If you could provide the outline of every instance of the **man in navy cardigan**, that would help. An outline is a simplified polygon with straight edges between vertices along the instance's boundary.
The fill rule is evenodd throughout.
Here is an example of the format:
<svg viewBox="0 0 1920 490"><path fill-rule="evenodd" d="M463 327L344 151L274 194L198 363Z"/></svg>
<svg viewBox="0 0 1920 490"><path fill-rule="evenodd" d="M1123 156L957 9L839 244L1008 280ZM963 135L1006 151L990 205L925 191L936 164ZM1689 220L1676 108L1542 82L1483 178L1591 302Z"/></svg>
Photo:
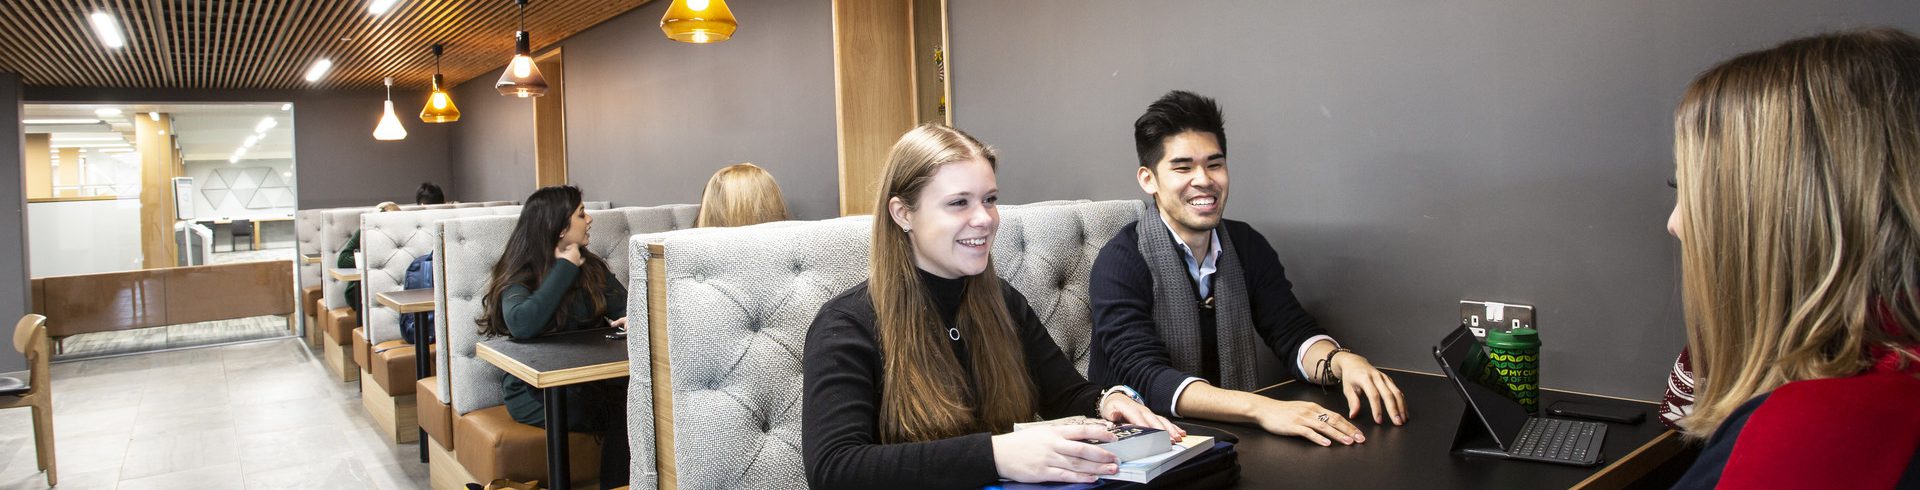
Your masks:
<svg viewBox="0 0 1920 490"><path fill-rule="evenodd" d="M1375 423L1404 423L1404 401L1396 385L1363 357L1342 348L1322 330L1295 297L1278 256L1266 239L1244 222L1222 219L1229 191L1223 122L1214 100L1177 90L1156 101L1135 123L1138 183L1156 205L1150 216L1123 229L1103 247L1093 267L1091 293L1094 322L1089 376L1097 385L1124 385L1147 406L1166 415L1257 424L1273 433L1303 437L1323 445L1364 443L1366 437L1347 419L1358 416L1363 403L1371 407ZM1340 385L1351 407L1345 417L1311 402L1276 400L1248 392L1259 388L1254 371L1257 341L1264 341L1303 381Z"/></svg>

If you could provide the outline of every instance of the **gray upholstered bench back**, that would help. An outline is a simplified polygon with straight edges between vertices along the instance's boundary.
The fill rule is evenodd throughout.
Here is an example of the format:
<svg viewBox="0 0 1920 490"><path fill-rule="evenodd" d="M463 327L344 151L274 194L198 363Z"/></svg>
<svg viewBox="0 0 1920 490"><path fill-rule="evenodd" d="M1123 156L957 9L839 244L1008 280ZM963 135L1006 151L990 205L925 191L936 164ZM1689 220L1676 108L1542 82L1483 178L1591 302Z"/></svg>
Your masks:
<svg viewBox="0 0 1920 490"><path fill-rule="evenodd" d="M801 360L807 331L823 302L866 279L871 222L864 216L816 222L789 222L738 228L687 230L634 237L629 313L630 325L646 325L646 335L630 333L629 431L634 488L655 488L669 478L682 488L803 488L806 482L801 451ZM998 273L1026 296L1062 348L1084 373L1091 327L1087 299L1088 274L1097 251L1125 224L1138 219L1143 205L1137 201L1050 202L1004 207L993 256ZM664 352L670 372L664 377L655 374L656 354ZM665 324L652 317L664 312ZM656 420L672 423L671 432Z"/></svg>
<svg viewBox="0 0 1920 490"><path fill-rule="evenodd" d="M328 309L346 307L347 303L343 296L345 283L336 279L326 272L337 265L338 254L358 228L362 214L376 211L375 208L365 207L363 208L340 208L320 211L321 225L319 232L320 273L322 277L324 303Z"/></svg>
<svg viewBox="0 0 1920 490"><path fill-rule="evenodd" d="M501 255L518 215L461 218L439 221L440 231L434 266L437 302L435 320L436 336L443 344L436 356L442 402L451 402L458 415L501 404L500 381L505 373L475 356L475 346L482 340L475 320L483 313L482 298L488 287L491 269ZM588 248L606 260L614 274L626 281L629 236L638 233L650 233L691 227L697 215L698 205L682 204L642 208L621 208L589 211L594 223Z"/></svg>
<svg viewBox="0 0 1920 490"><path fill-rule="evenodd" d="M518 215L519 206L482 206L477 202L472 206L425 210L365 214L361 220L361 248L365 255L362 286L369 301L365 303L367 322L366 328L369 341L375 344L392 340L403 340L399 328L399 313L378 302L375 295L385 292L404 290L405 274L414 259L432 252L437 244L439 229L435 224L442 220L473 216Z"/></svg>
<svg viewBox="0 0 1920 490"><path fill-rule="evenodd" d="M321 245L319 239L324 222L323 209L310 209L295 211L296 251L301 256L319 254ZM307 264L303 259L299 263L296 281L301 289L322 284L322 263ZM302 309L311 308L313 305L302 305Z"/></svg>

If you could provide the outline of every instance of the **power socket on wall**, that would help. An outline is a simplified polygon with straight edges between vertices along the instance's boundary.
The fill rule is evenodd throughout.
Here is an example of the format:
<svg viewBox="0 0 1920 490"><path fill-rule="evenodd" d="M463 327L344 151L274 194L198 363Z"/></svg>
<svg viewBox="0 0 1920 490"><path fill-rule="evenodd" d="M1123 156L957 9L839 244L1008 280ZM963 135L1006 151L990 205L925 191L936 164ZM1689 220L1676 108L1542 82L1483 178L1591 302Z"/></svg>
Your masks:
<svg viewBox="0 0 1920 490"><path fill-rule="evenodd" d="M1473 300L1461 300L1460 305L1460 322L1469 328L1475 336L1484 339L1488 328L1498 326L1505 330L1520 328L1537 328L1535 320L1535 311L1533 306L1529 305Z"/></svg>

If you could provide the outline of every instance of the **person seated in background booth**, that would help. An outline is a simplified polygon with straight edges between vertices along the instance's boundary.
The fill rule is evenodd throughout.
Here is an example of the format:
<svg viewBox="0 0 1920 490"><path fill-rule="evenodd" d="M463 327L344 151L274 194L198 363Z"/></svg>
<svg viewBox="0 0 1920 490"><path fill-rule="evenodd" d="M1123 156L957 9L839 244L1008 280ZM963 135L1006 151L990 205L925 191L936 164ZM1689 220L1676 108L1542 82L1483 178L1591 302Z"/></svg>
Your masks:
<svg viewBox="0 0 1920 490"><path fill-rule="evenodd" d="M1021 293L997 278L990 255L999 221L994 151L961 131L930 123L907 132L891 149L874 213L870 278L824 304L811 326L804 349L803 449L809 484L815 488L978 488L1000 480L1090 482L1118 471L1114 455L1084 440L1113 441L1111 433L1096 425L1067 425L1011 432L1015 423L1080 415L1164 429L1176 440L1185 432L1126 395L1089 384L1063 354Z"/></svg>
<svg viewBox="0 0 1920 490"><path fill-rule="evenodd" d="M423 182L418 188L416 192L416 204L424 205L435 204L443 204L447 202L444 193L440 187L430 182Z"/></svg>
<svg viewBox="0 0 1920 490"><path fill-rule="evenodd" d="M751 163L740 163L722 168L711 177L705 188L695 227L721 227L744 226L768 222L786 220L790 218L786 203L775 179L765 170Z"/></svg>
<svg viewBox="0 0 1920 490"><path fill-rule="evenodd" d="M337 255L335 268L348 269L357 267L356 255L359 251L361 235L360 231L356 230ZM362 308L359 281L349 281L343 286L344 302L353 310L361 325L365 325L365 318ZM396 211L400 209L396 203L389 201L375 205L376 212L385 212Z"/></svg>
<svg viewBox="0 0 1920 490"><path fill-rule="evenodd" d="M476 320L482 335L525 339L551 333L609 327L626 328L627 291L605 261L588 250L592 218L586 214L580 190L572 186L548 186L536 191L526 199L502 256L493 267L483 303L485 314ZM612 487L628 482L629 458L625 412L627 382L622 378L566 386L567 431L601 434L601 486ZM502 375L503 399L510 415L520 423L544 427L547 413L539 391L512 375Z"/></svg>
<svg viewBox="0 0 1920 490"><path fill-rule="evenodd" d="M1682 292L1691 367L1700 377L1692 413L1679 421L1687 436L1707 443L1677 488L1920 488L1920 314L1920 38L1894 29L1873 29L1802 38L1728 60L1702 73L1689 85L1673 117L1678 200L1667 224L1681 245Z"/></svg>
<svg viewBox="0 0 1920 490"><path fill-rule="evenodd" d="M1407 409L1399 388L1365 358L1339 346L1297 300L1278 256L1265 237L1246 223L1223 218L1229 194L1225 135L1221 113L1214 100L1188 92L1173 91L1154 102L1133 126L1138 158L1137 183L1153 200L1148 216L1124 228L1103 247L1092 266L1090 293L1094 321L1088 376L1097 383L1123 384L1137 390L1151 408L1167 415L1256 424L1271 433L1303 437L1323 446L1364 442L1366 438L1350 420L1370 405L1374 423L1404 424ZM1300 380L1341 387L1350 408L1344 417L1313 402L1277 400L1249 392L1262 387L1256 371L1256 341L1268 345Z"/></svg>

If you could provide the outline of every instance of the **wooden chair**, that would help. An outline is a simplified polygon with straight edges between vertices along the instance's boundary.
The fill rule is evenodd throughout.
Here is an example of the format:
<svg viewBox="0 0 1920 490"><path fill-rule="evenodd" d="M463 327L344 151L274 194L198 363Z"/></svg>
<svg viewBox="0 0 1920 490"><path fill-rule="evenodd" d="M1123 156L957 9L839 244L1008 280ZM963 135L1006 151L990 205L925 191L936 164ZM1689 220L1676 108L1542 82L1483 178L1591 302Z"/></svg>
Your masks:
<svg viewBox="0 0 1920 490"><path fill-rule="evenodd" d="M29 369L29 381L0 377L0 409L31 407L32 413L38 469L45 471L49 487L57 485L52 417L53 413L49 375L49 359L51 355L47 333L44 325L46 317L36 314L28 314L18 321L13 337L13 346L27 357Z"/></svg>

